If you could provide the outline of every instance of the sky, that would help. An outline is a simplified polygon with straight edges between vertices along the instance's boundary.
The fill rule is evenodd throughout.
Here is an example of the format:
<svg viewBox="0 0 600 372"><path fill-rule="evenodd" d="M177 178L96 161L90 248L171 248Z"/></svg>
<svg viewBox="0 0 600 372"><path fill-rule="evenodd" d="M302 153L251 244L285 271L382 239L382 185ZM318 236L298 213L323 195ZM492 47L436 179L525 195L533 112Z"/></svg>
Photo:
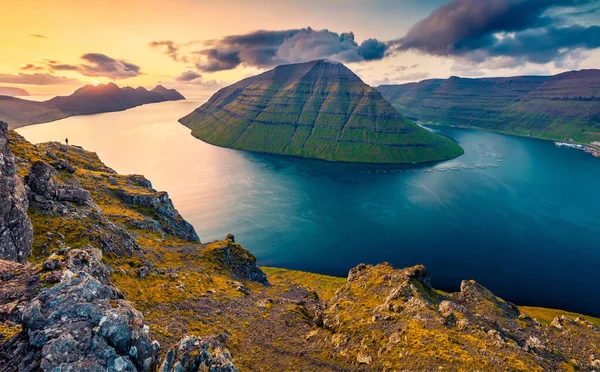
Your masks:
<svg viewBox="0 0 600 372"><path fill-rule="evenodd" d="M0 0L0 86L22 87L33 94L69 94L81 85L114 82L120 85L152 87L159 84L178 89L188 95L210 94L222 87L282 64L326 58L343 62L370 85L406 83L430 78L532 75L549 75L575 69L600 68L600 0L270 0L114 0L92 1L70 0Z"/></svg>

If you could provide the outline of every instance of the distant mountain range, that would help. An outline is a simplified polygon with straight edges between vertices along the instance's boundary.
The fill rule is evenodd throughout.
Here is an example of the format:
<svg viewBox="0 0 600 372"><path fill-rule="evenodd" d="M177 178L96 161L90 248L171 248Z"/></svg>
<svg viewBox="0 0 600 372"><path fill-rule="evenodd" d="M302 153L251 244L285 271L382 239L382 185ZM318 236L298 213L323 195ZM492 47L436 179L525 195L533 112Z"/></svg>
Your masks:
<svg viewBox="0 0 600 372"><path fill-rule="evenodd" d="M113 83L96 85L87 85L79 89L69 96L59 96L43 102L36 102L5 96L0 96L0 120L8 122L11 129L28 125L48 122L72 116L93 114L106 112L121 111L144 104L185 99L180 93L173 89L168 89L160 85L150 90L140 87L136 88L128 87L121 88Z"/></svg>
<svg viewBox="0 0 600 372"><path fill-rule="evenodd" d="M206 103L179 121L193 130L192 134L206 142L220 146L266 153L289 155L333 161L369 163L408 163L446 160L460 155L464 152L454 141L421 128L407 119L382 98L381 94L369 86L341 63L320 60L312 62L280 66L270 71L243 80L219 91Z"/></svg>
<svg viewBox="0 0 600 372"><path fill-rule="evenodd" d="M552 76L529 76L498 78L484 78L474 79L454 77L447 79L432 79L414 83L398 85L384 85L377 88L386 99L409 118L420 122L473 127L489 130L548 139L560 139L571 138L577 141L586 142L600 140L600 70L582 70L568 72Z"/></svg>
<svg viewBox="0 0 600 372"><path fill-rule="evenodd" d="M20 88L10 87L0 87L0 95L7 96L29 96L30 94L25 90Z"/></svg>

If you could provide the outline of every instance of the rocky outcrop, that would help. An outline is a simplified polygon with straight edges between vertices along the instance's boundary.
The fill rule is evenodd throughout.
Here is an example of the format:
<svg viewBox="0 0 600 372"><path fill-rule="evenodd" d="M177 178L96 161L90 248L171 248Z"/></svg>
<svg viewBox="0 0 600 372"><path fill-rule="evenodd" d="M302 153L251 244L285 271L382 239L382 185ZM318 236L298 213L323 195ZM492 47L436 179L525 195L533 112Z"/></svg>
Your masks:
<svg viewBox="0 0 600 372"><path fill-rule="evenodd" d="M115 189L116 195L125 202L140 207L152 210L156 221L166 233L191 242L199 242L199 238L195 230L191 224L181 217L181 216L175 208L167 192L158 192L151 187L151 183L142 176L129 176L133 183L146 189L144 192L122 188ZM144 221L145 225L149 225L149 221Z"/></svg>
<svg viewBox="0 0 600 372"><path fill-rule="evenodd" d="M84 272L95 278L102 283L108 285L110 284L110 276L112 273L108 267L102 263L102 250L89 246L83 249L72 249L66 252L64 256L54 254L45 260L42 265L42 268L50 272L45 277L57 278L56 282L72 277L75 273Z"/></svg>
<svg viewBox="0 0 600 372"><path fill-rule="evenodd" d="M156 362L159 348L150 338L141 313L134 309L132 305L124 299L122 294L112 286L106 285L84 272L77 275L39 294L25 308L23 314L23 327L28 334L30 346L40 351L40 369L44 371L66 370L105 371L151 371Z"/></svg>
<svg viewBox="0 0 600 372"><path fill-rule="evenodd" d="M97 242L102 250L120 256L124 255L131 256L139 247L134 237L124 228L115 224L103 214L99 207L92 201L90 192L77 185L75 178L74 184L67 184L60 181L56 169L43 161L36 161L32 165L26 178L30 205L45 214L80 220L86 220L90 222L91 228L87 235L91 241Z"/></svg>
<svg viewBox="0 0 600 372"><path fill-rule="evenodd" d="M33 237L33 232L31 222L27 215L28 203L27 194L23 182L17 173L14 156L8 148L9 140L7 126L5 122L0 122L0 259L21 262L25 262L30 253Z"/></svg>
<svg viewBox="0 0 600 372"><path fill-rule="evenodd" d="M62 201L89 205L93 205L89 191L73 185L67 185L59 184L56 178L57 171L50 165L41 161L37 161L32 166L29 174L27 177L27 184L31 191L31 197L37 203L44 206L44 209L49 209L48 204L52 205L52 201Z"/></svg>
<svg viewBox="0 0 600 372"><path fill-rule="evenodd" d="M158 372L188 372L204 370L212 372L237 372L238 370L232 360L231 355L227 349L223 347L215 338L202 338L194 336L187 336L180 341L177 345L169 350Z"/></svg>
<svg viewBox="0 0 600 372"><path fill-rule="evenodd" d="M229 234L225 241L213 243L206 254L211 257L223 267L229 270L233 278L240 280L248 280L257 282L268 286L269 282L265 274L256 264L256 258L247 249L236 243L233 235Z"/></svg>
<svg viewBox="0 0 600 372"><path fill-rule="evenodd" d="M550 326L544 325L527 316L520 315L518 307L497 297L490 291L475 281L462 281L461 292L449 294L433 290L427 270L421 265L404 269L396 269L387 264L373 265L360 265L350 271L347 284L339 289L323 310L317 314L316 324L322 325L329 335L322 346L332 345L336 353L356 361L359 370L524 370L557 370L559 365L572 365L581 370L592 371L594 358L590 358L600 343L600 328L581 319L557 318Z"/></svg>
<svg viewBox="0 0 600 372"><path fill-rule="evenodd" d="M34 266L29 264L20 264L15 262L0 260L0 323L7 321L15 323L20 323L22 314L22 309L37 293L41 286L38 273L39 270Z"/></svg>

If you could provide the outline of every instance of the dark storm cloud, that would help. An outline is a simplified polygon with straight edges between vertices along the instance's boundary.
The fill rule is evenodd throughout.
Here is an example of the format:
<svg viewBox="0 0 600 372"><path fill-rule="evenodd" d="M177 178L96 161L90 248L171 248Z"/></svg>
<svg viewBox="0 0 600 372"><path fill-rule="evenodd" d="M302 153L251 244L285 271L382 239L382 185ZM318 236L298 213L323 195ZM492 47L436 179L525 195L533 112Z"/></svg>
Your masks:
<svg viewBox="0 0 600 372"><path fill-rule="evenodd" d="M202 77L201 75L196 72L192 71L188 71L184 72L175 78L175 81L180 82L189 82L197 79Z"/></svg>
<svg viewBox="0 0 600 372"><path fill-rule="evenodd" d="M375 39L367 39L359 45L355 40L353 32L339 34L328 30L314 30L310 27L302 29L279 30L273 31L262 30L240 35L232 35L204 43L204 48L187 54L182 54L182 45L171 41L158 41L150 43L151 47L159 49L174 60L182 62L193 61L199 71L212 72L233 69L241 65L263 68L271 67L279 64L301 62L326 58L337 60L343 62L358 62L384 59L388 48L387 44Z"/></svg>
<svg viewBox="0 0 600 372"><path fill-rule="evenodd" d="M107 77L113 79L123 79L137 76L141 74L141 68L133 63L123 60L118 60L99 53L88 53L81 56L81 58L86 62L77 66L77 71L81 74L86 76L103 77Z"/></svg>
<svg viewBox="0 0 600 372"><path fill-rule="evenodd" d="M599 27L595 25L585 26L578 25L564 26L559 24L559 19L552 16L549 11L562 7L570 7L576 9L581 6L600 3L596 0L453 0L439 8L411 28L406 36L390 43L394 50L417 50L428 54L444 56L465 56L473 60L484 59L490 56L503 56L518 57L522 60L537 63L543 63L551 61L567 49L584 48L596 48L600 46Z"/></svg>
<svg viewBox="0 0 600 372"><path fill-rule="evenodd" d="M239 56L239 51L231 51L215 49L213 48L196 52L195 54L204 56L206 61L196 62L196 68L202 71L211 72L234 69L242 62Z"/></svg>
<svg viewBox="0 0 600 372"><path fill-rule="evenodd" d="M78 80L57 76L45 73L40 73L28 74L21 73L17 74L0 74L0 83L11 84L39 85L56 85L74 83Z"/></svg>

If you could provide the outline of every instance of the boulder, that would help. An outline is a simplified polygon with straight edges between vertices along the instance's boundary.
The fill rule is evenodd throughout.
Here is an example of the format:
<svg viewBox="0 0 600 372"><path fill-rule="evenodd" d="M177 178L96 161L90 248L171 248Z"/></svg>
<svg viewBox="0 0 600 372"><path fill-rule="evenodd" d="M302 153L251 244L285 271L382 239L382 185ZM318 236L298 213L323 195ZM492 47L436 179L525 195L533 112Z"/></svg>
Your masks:
<svg viewBox="0 0 600 372"><path fill-rule="evenodd" d="M167 192L157 192L151 188L151 183L141 176L133 176L136 185L146 188L146 191L142 192L119 188L115 190L116 195L122 200L127 203L154 210L157 221L165 232L181 239L193 242L197 242L200 240L193 226L182 217L175 208Z"/></svg>
<svg viewBox="0 0 600 372"><path fill-rule="evenodd" d="M17 173L15 163L15 158L8 147L9 140L8 133L8 127L6 123L0 121L0 259L21 262L25 262L30 253L33 240L33 231L30 219L27 215L28 201L26 190L22 180Z"/></svg>
<svg viewBox="0 0 600 372"><path fill-rule="evenodd" d="M110 281L111 270L107 266L102 263L102 250L89 246L83 249L72 249L68 251L64 258L64 267L74 273L84 272L92 276L104 284L109 285Z"/></svg>
<svg viewBox="0 0 600 372"><path fill-rule="evenodd" d="M35 202L40 199L35 196L39 196L47 200L72 202L82 204L91 204L91 195L88 191L73 185L61 185L57 179L57 171L50 165L42 161L38 161L33 164L27 177L27 182Z"/></svg>
<svg viewBox="0 0 600 372"><path fill-rule="evenodd" d="M238 371L232 360L229 351L225 348L214 338L202 338L194 336L186 336L174 347L169 350L158 372L193 372L206 370L212 372L234 372Z"/></svg>
<svg viewBox="0 0 600 372"><path fill-rule="evenodd" d="M240 280L248 280L257 282L268 286L269 282L265 274L256 264L256 258L246 249L240 245L231 241L233 237L230 233L226 241L218 242L211 247L207 254L211 256L224 267L228 269L234 278Z"/></svg>
<svg viewBox="0 0 600 372"><path fill-rule="evenodd" d="M38 294L24 309L22 318L24 330L28 333L30 346L40 352L40 369L44 371L151 371L156 364L159 347L148 335L149 328L145 326L142 314L123 298L123 294L111 285L106 285L84 271Z"/></svg>

